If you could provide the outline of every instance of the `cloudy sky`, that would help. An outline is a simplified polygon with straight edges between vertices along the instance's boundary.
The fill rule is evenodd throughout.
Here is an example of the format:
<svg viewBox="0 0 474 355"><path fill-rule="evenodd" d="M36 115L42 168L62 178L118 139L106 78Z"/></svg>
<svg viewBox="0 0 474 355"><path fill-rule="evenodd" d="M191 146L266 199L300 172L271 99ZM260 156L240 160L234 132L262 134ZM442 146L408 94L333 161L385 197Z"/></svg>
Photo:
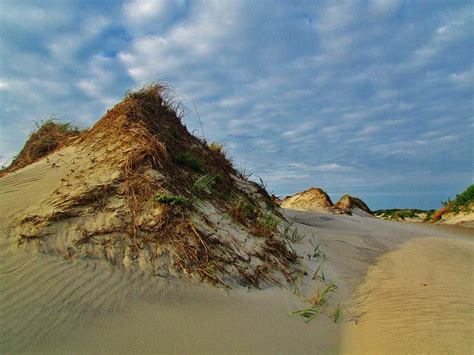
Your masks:
<svg viewBox="0 0 474 355"><path fill-rule="evenodd" d="M187 108L186 125L197 134L222 143L239 168L266 182L269 190L279 195L291 194L313 186L323 187L335 199L347 192L362 198L374 209L396 207L437 208L441 201L460 192L474 181L474 110L473 99L474 63L473 58L474 8L471 1L410 1L388 0L360 1L199 1L183 0L79 1L0 1L0 153L3 164L17 153L37 121L53 116L87 127L99 119L107 109L122 98L127 89L153 81L163 81L171 85ZM196 117L194 104L202 120L203 133Z"/></svg>

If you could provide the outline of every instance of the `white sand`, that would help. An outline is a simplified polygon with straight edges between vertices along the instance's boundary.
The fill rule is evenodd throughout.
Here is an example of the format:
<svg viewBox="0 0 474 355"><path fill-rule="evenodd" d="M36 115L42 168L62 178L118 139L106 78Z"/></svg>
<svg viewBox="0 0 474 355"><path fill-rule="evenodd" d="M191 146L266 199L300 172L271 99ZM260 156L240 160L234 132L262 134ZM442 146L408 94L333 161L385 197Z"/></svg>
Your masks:
<svg viewBox="0 0 474 355"><path fill-rule="evenodd" d="M211 352L272 353L411 353L472 353L472 309L474 255L472 230L447 227L397 223L362 217L285 211L307 237L295 247L301 255L311 254L319 241L325 253L324 269L326 278L335 282L340 290L330 299L330 306L324 314L307 324L297 317L288 317L288 313L306 305L292 291L273 287L262 291L238 289L227 291L185 281L172 282L147 276L143 273L126 271L121 267L112 267L107 261L77 260L72 263L59 256L36 253L34 247L18 248L14 240L7 237L12 217L21 210L36 210L34 194L51 194L60 182L58 169L40 162L0 180L0 353L36 352L53 353L207 353ZM311 275L322 261L306 263L307 276L302 287L306 295L322 286L319 282L311 280ZM330 308L339 302L344 304L343 321L336 325L328 315Z"/></svg>

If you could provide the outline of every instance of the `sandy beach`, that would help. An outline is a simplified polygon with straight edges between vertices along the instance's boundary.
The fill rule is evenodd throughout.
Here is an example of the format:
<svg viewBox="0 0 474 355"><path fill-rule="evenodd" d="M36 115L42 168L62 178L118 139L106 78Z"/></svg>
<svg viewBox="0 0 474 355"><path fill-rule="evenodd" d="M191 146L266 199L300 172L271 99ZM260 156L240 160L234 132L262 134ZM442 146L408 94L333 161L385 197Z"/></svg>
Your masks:
<svg viewBox="0 0 474 355"><path fill-rule="evenodd" d="M5 353L158 353L366 353L468 353L473 351L473 290L474 249L472 230L452 227L392 222L363 217L284 210L286 217L294 222L305 237L294 246L299 255L311 254L318 243L325 255L324 259L305 261L306 272L301 287L305 296L322 286L311 277L318 266L323 263L325 277L337 285L338 291L331 296L328 307L313 321L306 323L299 317L290 317L287 313L306 307L303 297L296 296L293 289L273 286L260 290L237 287L229 290L187 280L171 280L149 276L145 272L131 271L103 260L69 260L57 255L37 252L34 245L19 247L14 239L7 237L12 217L20 210L36 208L28 197L33 193L48 195L62 182L54 180L59 168L50 168L42 161L0 180L0 224L2 228L0 251L0 352ZM342 306L342 319L335 324L330 312L340 302ZM36 185L43 181L43 191L31 191L33 181Z"/></svg>

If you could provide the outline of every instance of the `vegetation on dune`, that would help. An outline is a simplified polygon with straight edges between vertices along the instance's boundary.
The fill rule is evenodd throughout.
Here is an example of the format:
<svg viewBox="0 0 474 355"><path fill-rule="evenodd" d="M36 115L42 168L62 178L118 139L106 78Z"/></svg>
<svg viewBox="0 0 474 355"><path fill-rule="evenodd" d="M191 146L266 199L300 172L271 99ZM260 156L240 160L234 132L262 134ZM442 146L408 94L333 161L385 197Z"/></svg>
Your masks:
<svg viewBox="0 0 474 355"><path fill-rule="evenodd" d="M467 187L461 194L457 194L454 200L448 199L448 201L442 203L443 206L432 214L431 219L432 222L436 222L442 219L444 215L451 213L457 214L458 213L467 213L471 212L474 205L474 184Z"/></svg>
<svg viewBox="0 0 474 355"><path fill-rule="evenodd" d="M189 204L190 200L187 198L181 195L176 195L178 196L172 195L160 194L156 194L153 199L154 201L170 205L185 205Z"/></svg>
<svg viewBox="0 0 474 355"><path fill-rule="evenodd" d="M55 199L61 202L54 214L27 216L18 221L24 231L19 236L19 244L32 240L43 240L58 219L69 220L73 226L79 215L90 219L99 218L89 212L92 208L99 216L107 208L119 209L124 218L112 225L106 223L93 230L88 230L77 224L76 234L68 251L68 258L87 256L96 245L104 249L105 256L115 263L115 257L130 254L131 261L142 258L152 272L157 274L173 272L187 276L192 275L215 284L223 284L230 287L233 283L256 287L269 283L292 282L294 266L300 262L290 243L300 238L289 229L284 230L279 226L283 218L276 209L269 194L262 187L248 180L233 167L222 146L217 143L208 144L205 139L193 136L182 123L182 111L179 103L171 97L165 85L151 84L137 91L129 91L123 100L108 111L91 129L83 132L74 143L82 153L86 147L91 169L118 172L117 177L106 181L100 190L100 198L96 198L94 187L84 182L84 171L80 168L72 170L63 179L66 183L56 190ZM76 137L80 132L72 126L51 121L46 123L32 135L13 165L17 167L28 163L71 143L70 137ZM219 228L221 223L237 232L233 235Z"/></svg>
<svg viewBox="0 0 474 355"><path fill-rule="evenodd" d="M450 211L455 213L462 212L469 212L472 205L474 201L474 184L467 187L461 194L457 194L455 199L453 200L448 199L448 201L443 203L444 207L449 207Z"/></svg>
<svg viewBox="0 0 474 355"><path fill-rule="evenodd" d="M176 157L176 163L184 167L187 167L195 171L200 173L204 173L206 171L204 163L199 159L192 155L191 153L186 152L184 153L178 153Z"/></svg>
<svg viewBox="0 0 474 355"><path fill-rule="evenodd" d="M433 213L434 210L429 211L418 209L383 209L374 211L374 213L377 217L389 220L404 220L408 218L419 218L419 215Z"/></svg>
<svg viewBox="0 0 474 355"><path fill-rule="evenodd" d="M14 159L10 165L1 171L2 173L6 173L14 171L24 167L34 162L67 145L71 139L77 137L81 131L76 127L69 123L64 123L52 118L40 123L35 122L37 128L29 137L23 148L20 152Z"/></svg>

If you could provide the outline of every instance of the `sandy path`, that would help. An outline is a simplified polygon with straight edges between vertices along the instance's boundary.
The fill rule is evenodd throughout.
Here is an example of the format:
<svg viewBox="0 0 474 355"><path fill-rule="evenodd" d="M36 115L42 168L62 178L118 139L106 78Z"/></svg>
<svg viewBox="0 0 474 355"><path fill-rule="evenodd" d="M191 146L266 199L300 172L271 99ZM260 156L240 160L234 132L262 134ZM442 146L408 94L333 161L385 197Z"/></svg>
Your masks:
<svg viewBox="0 0 474 355"><path fill-rule="evenodd" d="M307 237L294 247L303 255L311 254L318 242L326 255L325 259L306 263L309 276L323 262L326 277L338 285L340 291L331 298L331 306L341 301L349 307L343 314L344 322L336 324L325 313L306 325L301 319L288 317L288 313L305 305L291 291L275 287L262 291L233 290L228 292L186 282L152 278L137 272L131 273L100 260L80 260L70 263L60 256L38 253L32 248L18 248L14 240L7 237L11 218L20 210L41 208L34 204L34 194L50 195L61 183L60 177L67 165L52 168L42 161L0 180L0 353L36 352L53 353L142 353L146 352L203 353L213 352L274 353L336 353L342 350L350 352L410 352L428 351L437 353L447 349L451 352L468 350L472 343L466 340L472 337L472 273L474 262L472 235L454 229L383 221L369 218L285 211ZM320 285L306 278L303 287L306 291L316 290ZM390 341L391 337L405 339L407 330L415 334L410 341ZM432 334L438 334L438 341L432 341Z"/></svg>

